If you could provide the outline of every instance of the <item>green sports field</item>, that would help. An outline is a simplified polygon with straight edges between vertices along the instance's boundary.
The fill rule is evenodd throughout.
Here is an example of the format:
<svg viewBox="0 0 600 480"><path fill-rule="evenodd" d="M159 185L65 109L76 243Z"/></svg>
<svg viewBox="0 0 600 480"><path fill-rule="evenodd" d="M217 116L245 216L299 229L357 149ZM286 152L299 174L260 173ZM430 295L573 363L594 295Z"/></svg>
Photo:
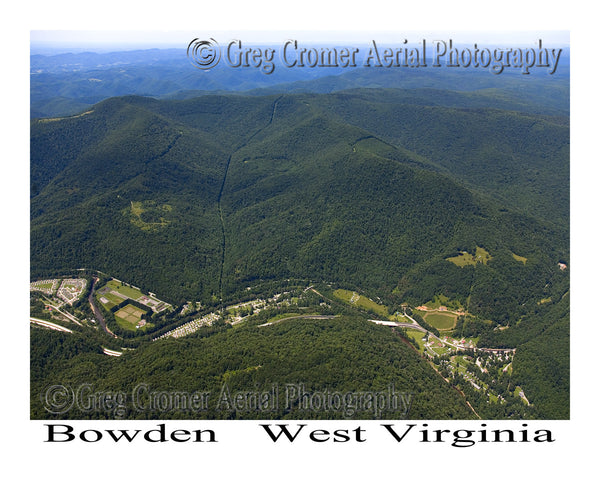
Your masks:
<svg viewBox="0 0 600 480"><path fill-rule="evenodd" d="M127 305L114 313L118 324L130 330L133 330L145 312L138 308L133 305ZM120 320L125 322L118 321Z"/></svg>
<svg viewBox="0 0 600 480"><path fill-rule="evenodd" d="M145 295L138 289L122 284L116 280L112 280L107 283L107 285L110 289L115 291L122 295L123 295L134 300L138 300L140 298Z"/></svg>
<svg viewBox="0 0 600 480"><path fill-rule="evenodd" d="M440 331L453 329L456 324L457 315L447 312L430 312L432 313L427 313L422 317L428 324Z"/></svg>

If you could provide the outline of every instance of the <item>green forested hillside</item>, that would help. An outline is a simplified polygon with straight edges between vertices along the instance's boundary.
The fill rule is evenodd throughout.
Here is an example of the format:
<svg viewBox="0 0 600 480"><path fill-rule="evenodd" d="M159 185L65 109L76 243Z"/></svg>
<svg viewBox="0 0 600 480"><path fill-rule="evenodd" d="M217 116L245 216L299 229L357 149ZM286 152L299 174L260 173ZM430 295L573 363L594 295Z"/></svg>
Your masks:
<svg viewBox="0 0 600 480"><path fill-rule="evenodd" d="M557 264L569 264L568 118L473 106L471 94L432 92L428 104L425 90L413 96L403 91L372 89L322 95L208 96L185 100L157 100L133 96L107 99L75 117L31 120L31 279L49 277L79 268L96 269L152 292L179 308L190 300L217 308L268 281L323 282L382 298L392 313L403 305L415 307L442 295L469 312L459 334L480 338L481 345L517 347L514 375L531 391L534 404L558 395L543 415L564 417L568 404L568 336L568 307L545 311L569 292L569 274ZM203 341L220 356L236 342L249 345L230 366L227 362L214 368L214 376L259 365L265 334L273 345L284 340L271 333L245 330L220 334ZM147 346L117 362L152 378L161 378L162 361L167 371L179 368L180 342ZM58 357L67 378L79 379L88 365L94 378L112 377L116 385L128 386L127 374L103 358L96 363L91 351L71 360ZM290 333L277 351L299 351L306 332L293 329L318 329L320 341L342 334L353 344L362 328L349 321L323 333L317 324L299 322L268 331ZM287 380L303 371L312 380L322 373L315 365L328 362L325 347L315 346L320 353L305 368L299 355L286 370L257 369L243 374L244 382L272 375ZM561 380L543 381L531 372L546 368L554 361ZM458 265L448 259L485 251L487 259ZM459 410L443 411L427 407L418 415L462 416ZM392 338L369 330L362 333L383 345ZM371 367L365 365L360 388L377 388L366 380ZM554 356L544 345L551 344L562 353ZM407 350L401 362L414 362ZM185 345L193 352L198 338ZM425 380L413 383L426 392ZM381 358L388 362L394 355L388 351ZM419 360L414 368L429 368Z"/></svg>
<svg viewBox="0 0 600 480"><path fill-rule="evenodd" d="M58 263L65 268L95 267L159 292L176 302L195 296L205 299L244 287L257 279L295 277L342 281L391 292L402 278L410 280L413 268L439 263L457 251L486 245L496 259L515 251L532 259L526 267L537 275L536 265L551 276L557 261L568 256L565 230L546 226L532 217L521 217L455 183L453 175L430 172L432 159L385 142L369 131L343 122L339 110L352 108L352 96L299 96L265 97L203 97L192 100L163 102L135 97L111 99L98 105L88 114L74 118L32 122L32 183L36 185L32 202L32 275L53 271ZM516 138L502 134L511 122L497 120L487 128L505 148L516 150L519 143L529 143L527 136ZM364 109L364 99L355 112L378 118L379 102L371 102L374 111ZM444 123L421 143L438 145L437 136L446 128ZM478 134L464 128L461 142L477 142ZM554 211L564 211L563 195L556 194ZM497 180L503 173L489 168L489 178ZM484 184L478 188L493 196L495 189ZM418 124L422 113L413 112L414 123ZM506 280L523 277L515 270ZM450 275L463 274L457 268Z"/></svg>
<svg viewBox="0 0 600 480"><path fill-rule="evenodd" d="M386 412L376 412L366 403L353 405L357 412L340 408L304 408L290 401L286 409L285 385L303 385L307 393L330 392L388 392L391 387L396 394L411 394L411 403L407 418L471 419L476 418L461 396L412 351L410 347L388 328L374 325L357 318L341 317L327 320L294 320L263 328L252 326L224 331L206 338L192 337L149 344L118 358L111 358L92 351L83 338L76 339L59 334L32 329L33 350L42 349L46 352L44 366L32 365L32 392L38 392L52 384L73 385L90 384L95 392L125 392L128 396L126 413L120 418L339 418L404 418L404 408L389 405ZM177 412L146 408L135 412L133 394L137 385L147 385L149 392L211 392L208 408L197 412ZM217 409L223 386L233 395L239 392L271 391L274 384L280 389L275 411L266 411L228 408L223 401ZM85 413L75 406L64 418L115 418L115 411ZM39 395L32 395L32 418L46 418L47 414ZM79 356L69 354L77 348ZM147 405L148 395L141 399Z"/></svg>
<svg viewBox="0 0 600 480"><path fill-rule="evenodd" d="M569 318L570 296L568 292L563 295L556 295L549 301L536 306L520 320L516 326L507 329L486 332L479 343L483 346L502 346L510 348L517 348L513 364L515 381L532 393L528 398L536 407L542 416L554 418L569 418L570 352L570 335Z"/></svg>
<svg viewBox="0 0 600 480"><path fill-rule="evenodd" d="M405 91L389 90L379 91L357 90L324 96L320 105L347 122L365 129L396 146L403 147L433 162L437 168L475 189L499 199L504 205L551 222L567 226L569 217L569 128L568 115L546 116L514 111L519 105L509 101L506 109L478 107L477 98L490 100L495 97L493 92L460 93L456 92L418 91L414 96Z"/></svg>

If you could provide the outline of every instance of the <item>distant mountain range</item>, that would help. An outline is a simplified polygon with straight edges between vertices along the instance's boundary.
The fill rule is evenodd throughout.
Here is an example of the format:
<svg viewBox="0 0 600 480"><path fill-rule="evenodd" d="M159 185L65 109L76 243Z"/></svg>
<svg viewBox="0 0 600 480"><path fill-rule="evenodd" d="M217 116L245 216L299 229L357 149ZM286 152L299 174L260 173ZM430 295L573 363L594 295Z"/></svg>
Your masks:
<svg viewBox="0 0 600 480"><path fill-rule="evenodd" d="M285 68L276 54L273 60L278 66L271 74L266 74L258 68L232 68L223 61L215 68L204 71L193 67L184 49L153 49L107 53L66 53L55 55L32 55L30 61L31 83L31 117L48 117L74 114L106 98L131 94L165 98L189 98L204 94L240 92L262 95L282 93L325 93L354 88L431 88L445 90L472 91L486 89L503 90L494 99L502 109L513 99L513 106L535 113L564 114L569 111L569 80L570 62L568 49L562 52L559 69L554 75L533 71L529 76L508 69L500 75L495 75L484 69L412 68L380 68L359 66L352 68Z"/></svg>

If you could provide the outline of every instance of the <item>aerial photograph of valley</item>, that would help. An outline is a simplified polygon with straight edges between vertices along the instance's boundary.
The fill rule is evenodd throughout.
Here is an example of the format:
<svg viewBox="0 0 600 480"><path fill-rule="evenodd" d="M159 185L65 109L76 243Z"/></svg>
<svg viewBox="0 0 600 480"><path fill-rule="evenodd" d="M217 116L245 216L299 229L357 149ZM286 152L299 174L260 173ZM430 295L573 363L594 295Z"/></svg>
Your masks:
<svg viewBox="0 0 600 480"><path fill-rule="evenodd" d="M30 56L30 418L36 420L262 420L564 420L570 418L570 56L568 32L498 38L396 35L321 40L310 36L264 40L199 32L171 45L124 46L56 43L57 32L31 31Z"/></svg>

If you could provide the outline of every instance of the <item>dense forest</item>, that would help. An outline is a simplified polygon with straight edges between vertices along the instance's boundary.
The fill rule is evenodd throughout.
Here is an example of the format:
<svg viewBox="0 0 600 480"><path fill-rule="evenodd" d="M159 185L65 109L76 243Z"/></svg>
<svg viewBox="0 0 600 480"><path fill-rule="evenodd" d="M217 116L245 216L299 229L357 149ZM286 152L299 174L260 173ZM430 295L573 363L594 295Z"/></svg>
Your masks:
<svg viewBox="0 0 600 480"><path fill-rule="evenodd" d="M262 418L367 418L410 418L471 419L476 418L459 393L451 387L432 369L411 351L411 347L387 328L376 326L359 318L345 317L322 320L292 320L268 327L246 326L239 328L225 328L207 335L204 331L186 339L168 340L146 345L117 359L102 355L100 348L84 336L76 336L31 329L32 349L42 354L32 360L31 370L32 394L32 418L47 418L43 397L38 394L52 384L70 385L75 389L82 384L93 385L93 392L124 392L128 398L122 402L126 409L88 412L76 404L72 410L58 418L231 418L245 419ZM356 411L333 406L327 409L317 403L304 405L290 394L287 402L285 397L286 387L302 385L307 393L337 392L341 394L367 392L410 394L410 407L407 412L402 405L386 404L387 411L377 412L369 402L353 404ZM197 411L189 411L152 409L148 392L211 392L209 402ZM264 408L233 408L222 395L225 385L231 396L238 392L270 392L275 384L279 389L279 399ZM135 386L146 385L143 400L135 401Z"/></svg>
<svg viewBox="0 0 600 480"><path fill-rule="evenodd" d="M305 95L270 97L205 97L184 101L161 101L132 97L106 100L87 115L55 121L32 122L32 276L39 277L55 270L56 266L97 268L158 292L175 302L196 297L205 301L232 293L254 281L289 277L348 282L365 288L400 292L406 299L424 301L430 293L425 281L444 282L432 288L455 288L457 298L470 296L474 311L506 323L514 306L528 299L541 300L545 284L560 282L559 261L568 262L568 235L562 216L554 223L508 209L491 197L470 191L449 174L432 171L419 155L395 146L362 129L342 121L320 105L331 98ZM487 249L494 259L484 268L475 268L477 275L445 263L459 251L474 251L478 245ZM493 282L514 286L521 296L494 301L488 295ZM489 127L510 146L515 142L498 122ZM557 213L565 198L555 194L552 207ZM541 179L533 185L537 190L551 187ZM513 253L528 259L525 265L511 258ZM488 171L489 178L503 178L503 172ZM523 202L522 210L536 208ZM338 104L347 103L341 95Z"/></svg>
<svg viewBox="0 0 600 480"><path fill-rule="evenodd" d="M359 89L332 94L212 95L180 100L161 100L132 96L107 99L72 117L31 120L31 276L34 280L81 268L99 270L155 293L176 306L192 300L215 306L240 298L252 287L293 278L363 290L394 307L420 305L441 294L469 312L471 320L460 323L461 332L479 337L480 346L517 347L513 373L530 392L540 417L568 416L569 168L569 115L526 108L528 103L485 90L478 93L379 89ZM128 389L137 379L150 378L161 388L191 388L183 379L197 368L197 389L215 389L225 372L234 372L235 388L243 389L271 378L314 383L314 388L382 389L401 368L395 356L408 366L397 387L452 397L455 392L399 338L351 318L328 322L286 322L274 329L225 329L212 336L138 346L135 353L116 360L100 355L97 344L32 330L32 389L49 380L78 382L89 376L103 388ZM464 401L420 398L411 418L468 418ZM459 257L472 259L463 263L451 261ZM346 378L349 382L336 384L334 378ZM485 250L486 262L476 257Z"/></svg>

